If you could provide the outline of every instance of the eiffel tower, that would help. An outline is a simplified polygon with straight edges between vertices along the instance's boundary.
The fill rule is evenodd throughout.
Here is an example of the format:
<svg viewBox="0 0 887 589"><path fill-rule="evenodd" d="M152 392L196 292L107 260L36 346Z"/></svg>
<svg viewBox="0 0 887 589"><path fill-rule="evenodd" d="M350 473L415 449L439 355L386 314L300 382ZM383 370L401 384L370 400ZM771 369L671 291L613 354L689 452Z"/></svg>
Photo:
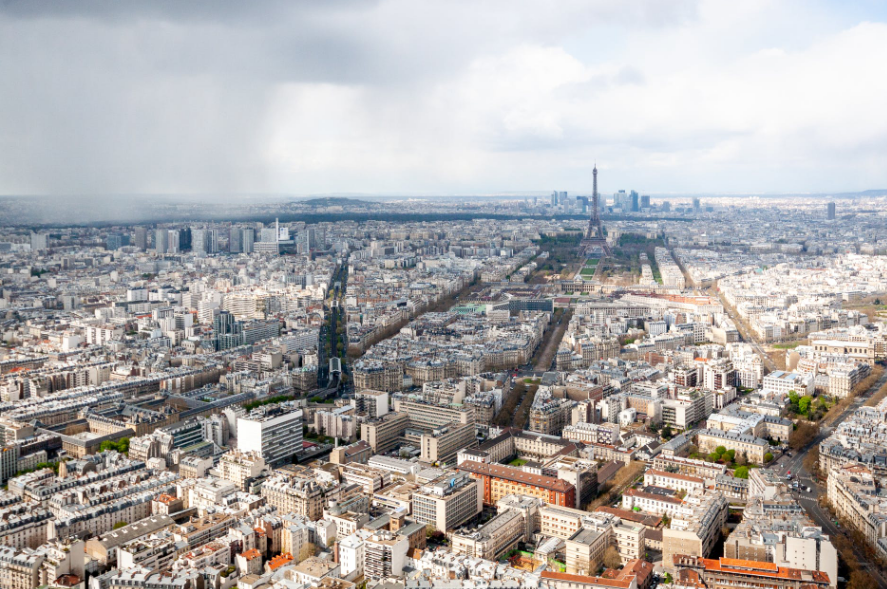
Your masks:
<svg viewBox="0 0 887 589"><path fill-rule="evenodd" d="M600 217L600 210L599 195L597 187L597 169L595 164L593 171L593 185L592 208L587 228L584 236L580 244L580 249L583 255L590 257L605 257L611 255L611 251L603 232L603 229Z"/></svg>

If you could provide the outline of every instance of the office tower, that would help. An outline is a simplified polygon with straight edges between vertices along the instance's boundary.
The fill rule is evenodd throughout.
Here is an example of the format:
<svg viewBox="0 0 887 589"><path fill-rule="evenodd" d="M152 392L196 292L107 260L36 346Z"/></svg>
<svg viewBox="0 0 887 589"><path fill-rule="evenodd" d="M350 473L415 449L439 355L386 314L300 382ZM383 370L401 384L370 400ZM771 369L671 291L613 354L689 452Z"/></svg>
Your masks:
<svg viewBox="0 0 887 589"><path fill-rule="evenodd" d="M302 453L303 431L303 412L299 409L283 405L267 405L252 410L248 415L237 419L237 449L242 452L256 452L268 465L275 466L291 462L296 455Z"/></svg>
<svg viewBox="0 0 887 589"><path fill-rule="evenodd" d="M119 249L129 244L129 236L115 233L109 234L106 238L106 249L111 251Z"/></svg>
<svg viewBox="0 0 887 589"><path fill-rule="evenodd" d="M266 227L261 229L260 236L260 242L265 243L275 243L278 241L277 230L275 227Z"/></svg>
<svg viewBox="0 0 887 589"><path fill-rule="evenodd" d="M229 229L229 253L241 253L243 250L242 246L243 238L242 240L243 234L241 228L233 226Z"/></svg>
<svg viewBox="0 0 887 589"><path fill-rule="evenodd" d="M47 249L47 234L43 233L37 233L33 232L30 234L31 250L34 251L39 251Z"/></svg>
<svg viewBox="0 0 887 589"><path fill-rule="evenodd" d="M236 333L238 326L235 319L235 316L231 313L227 311L221 311L213 318L213 329L216 334L227 334Z"/></svg>
<svg viewBox="0 0 887 589"><path fill-rule="evenodd" d="M195 254L212 254L218 252L217 232L213 229L191 228L192 242L192 249Z"/></svg>
<svg viewBox="0 0 887 589"><path fill-rule="evenodd" d="M630 190L630 207L632 212L639 212L639 194L634 190Z"/></svg>
<svg viewBox="0 0 887 589"><path fill-rule="evenodd" d="M568 201L568 195L567 191L562 191L558 193L558 203L562 205L567 205Z"/></svg>
<svg viewBox="0 0 887 589"><path fill-rule="evenodd" d="M146 251L148 243L147 234L147 229L144 227L136 227L134 232L135 238L135 247L141 251Z"/></svg>
<svg viewBox="0 0 887 589"><path fill-rule="evenodd" d="M663 201L661 205L661 207L663 211L668 212L671 210L671 205L670 201Z"/></svg>
<svg viewBox="0 0 887 589"><path fill-rule="evenodd" d="M836 205L834 202L830 202L829 204L828 202L827 214L827 218L830 220L834 220L836 217Z"/></svg>
<svg viewBox="0 0 887 589"><path fill-rule="evenodd" d="M692 203L694 213L695 212L699 212L701 208L701 203L699 198L693 198Z"/></svg>
<svg viewBox="0 0 887 589"><path fill-rule="evenodd" d="M251 228L244 228L242 234L242 252L248 254L253 253L254 249L255 237L255 230Z"/></svg>
<svg viewBox="0 0 887 589"><path fill-rule="evenodd" d="M168 237L167 252L173 254L181 253L181 234L179 230L168 230Z"/></svg>
<svg viewBox="0 0 887 589"><path fill-rule="evenodd" d="M646 208L650 208L650 196L648 195L644 195L640 197L640 208L642 209Z"/></svg>
<svg viewBox="0 0 887 589"><path fill-rule="evenodd" d="M154 250L159 254L165 254L168 249L168 230L159 228L155 230L155 243Z"/></svg>
<svg viewBox="0 0 887 589"><path fill-rule="evenodd" d="M558 202L558 193L557 191L553 191L550 198L550 202L551 206L557 206Z"/></svg>
<svg viewBox="0 0 887 589"><path fill-rule="evenodd" d="M191 251L192 247L192 236L190 228L185 228L180 231L180 251L184 252Z"/></svg>

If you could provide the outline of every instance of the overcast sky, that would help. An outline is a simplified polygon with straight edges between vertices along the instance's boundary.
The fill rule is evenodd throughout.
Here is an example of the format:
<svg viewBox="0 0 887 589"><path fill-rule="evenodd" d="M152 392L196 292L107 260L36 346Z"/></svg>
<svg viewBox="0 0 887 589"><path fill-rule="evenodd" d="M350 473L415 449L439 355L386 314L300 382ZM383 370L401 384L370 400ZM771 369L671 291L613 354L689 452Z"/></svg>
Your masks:
<svg viewBox="0 0 887 589"><path fill-rule="evenodd" d="M887 14L883 1L649 0L506 1L342 0L246 2L0 0L0 194L238 193L480 194L557 189L590 193L590 168L597 160L603 193L633 188L643 192L826 192L887 188Z"/></svg>

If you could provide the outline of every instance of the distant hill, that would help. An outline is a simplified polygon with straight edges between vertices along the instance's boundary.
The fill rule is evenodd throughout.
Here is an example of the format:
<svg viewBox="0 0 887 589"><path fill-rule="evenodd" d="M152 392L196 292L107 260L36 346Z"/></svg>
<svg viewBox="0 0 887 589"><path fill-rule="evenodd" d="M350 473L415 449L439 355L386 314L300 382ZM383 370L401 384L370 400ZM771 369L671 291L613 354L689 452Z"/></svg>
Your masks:
<svg viewBox="0 0 887 589"><path fill-rule="evenodd" d="M316 198L298 202L300 204L313 207L346 206L364 206L368 204L379 204L374 201L363 200L344 197L324 197L320 198Z"/></svg>

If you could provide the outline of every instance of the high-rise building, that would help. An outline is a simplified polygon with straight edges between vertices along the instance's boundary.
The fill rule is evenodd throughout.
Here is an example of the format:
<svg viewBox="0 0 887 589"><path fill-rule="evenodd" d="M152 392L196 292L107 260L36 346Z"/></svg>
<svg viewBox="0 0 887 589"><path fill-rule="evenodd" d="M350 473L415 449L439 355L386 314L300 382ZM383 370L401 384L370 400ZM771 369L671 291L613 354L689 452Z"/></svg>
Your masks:
<svg viewBox="0 0 887 589"><path fill-rule="evenodd" d="M239 327L233 314L227 311L221 311L213 318L213 329L217 335L237 333L238 326Z"/></svg>
<svg viewBox="0 0 887 589"><path fill-rule="evenodd" d="M155 232L155 243L154 248L157 254L163 254L167 253L168 249L168 230L158 228Z"/></svg>
<svg viewBox="0 0 887 589"><path fill-rule="evenodd" d="M693 208L694 212L699 212L701 209L701 202L699 198L693 198L692 203Z"/></svg>
<svg viewBox="0 0 887 589"><path fill-rule="evenodd" d="M557 206L558 202L558 193L557 191L553 191L551 195L551 197L550 202L551 206Z"/></svg>
<svg viewBox="0 0 887 589"><path fill-rule="evenodd" d="M33 232L30 234L31 250L34 251L39 251L47 249L47 234L43 233L37 233Z"/></svg>
<svg viewBox="0 0 887 589"><path fill-rule="evenodd" d="M630 190L630 208L632 212L638 212L640 207L639 202L639 194L634 190Z"/></svg>
<svg viewBox="0 0 887 589"><path fill-rule="evenodd" d="M217 232L213 229L203 228L191 228L192 242L192 249L195 254L213 254L218 252Z"/></svg>
<svg viewBox="0 0 887 589"><path fill-rule="evenodd" d="M461 472L455 475L446 475L428 483L412 495L412 515L418 523L434 526L437 530L444 531L457 528L480 513L483 508L483 490L480 481Z"/></svg>
<svg viewBox="0 0 887 589"><path fill-rule="evenodd" d="M147 234L147 229L144 227L136 227L134 233L135 247L141 251L146 251L148 243Z"/></svg>
<svg viewBox="0 0 887 589"><path fill-rule="evenodd" d="M237 421L238 443L237 449L242 452L256 451L269 466L276 466L291 462L296 455L302 453L303 431L303 413L300 409L285 405L272 404L254 409L245 417L239 417Z"/></svg>
<svg viewBox="0 0 887 589"><path fill-rule="evenodd" d="M640 208L642 209L651 207L650 206L650 196L648 195L644 195L640 197Z"/></svg>
<svg viewBox="0 0 887 589"><path fill-rule="evenodd" d="M106 249L111 251L119 249L129 244L129 236L116 233L112 233L114 234L109 234L106 238Z"/></svg>
<svg viewBox="0 0 887 589"><path fill-rule="evenodd" d="M836 217L836 205L834 202L830 202L829 204L828 202L827 214L827 218L830 220L834 220Z"/></svg>
<svg viewBox="0 0 887 589"><path fill-rule="evenodd" d="M180 231L180 251L184 252L191 251L192 247L192 237L190 228L185 228Z"/></svg>
<svg viewBox="0 0 887 589"><path fill-rule="evenodd" d="M254 249L255 237L255 230L252 228L246 228L242 230L242 252L248 254L253 253Z"/></svg>
<svg viewBox="0 0 887 589"><path fill-rule="evenodd" d="M167 253L176 254L181 252L181 234L179 230L168 230L168 236Z"/></svg>
<svg viewBox="0 0 887 589"><path fill-rule="evenodd" d="M229 253L241 253L243 250L243 232L240 227L232 226L229 230Z"/></svg>

